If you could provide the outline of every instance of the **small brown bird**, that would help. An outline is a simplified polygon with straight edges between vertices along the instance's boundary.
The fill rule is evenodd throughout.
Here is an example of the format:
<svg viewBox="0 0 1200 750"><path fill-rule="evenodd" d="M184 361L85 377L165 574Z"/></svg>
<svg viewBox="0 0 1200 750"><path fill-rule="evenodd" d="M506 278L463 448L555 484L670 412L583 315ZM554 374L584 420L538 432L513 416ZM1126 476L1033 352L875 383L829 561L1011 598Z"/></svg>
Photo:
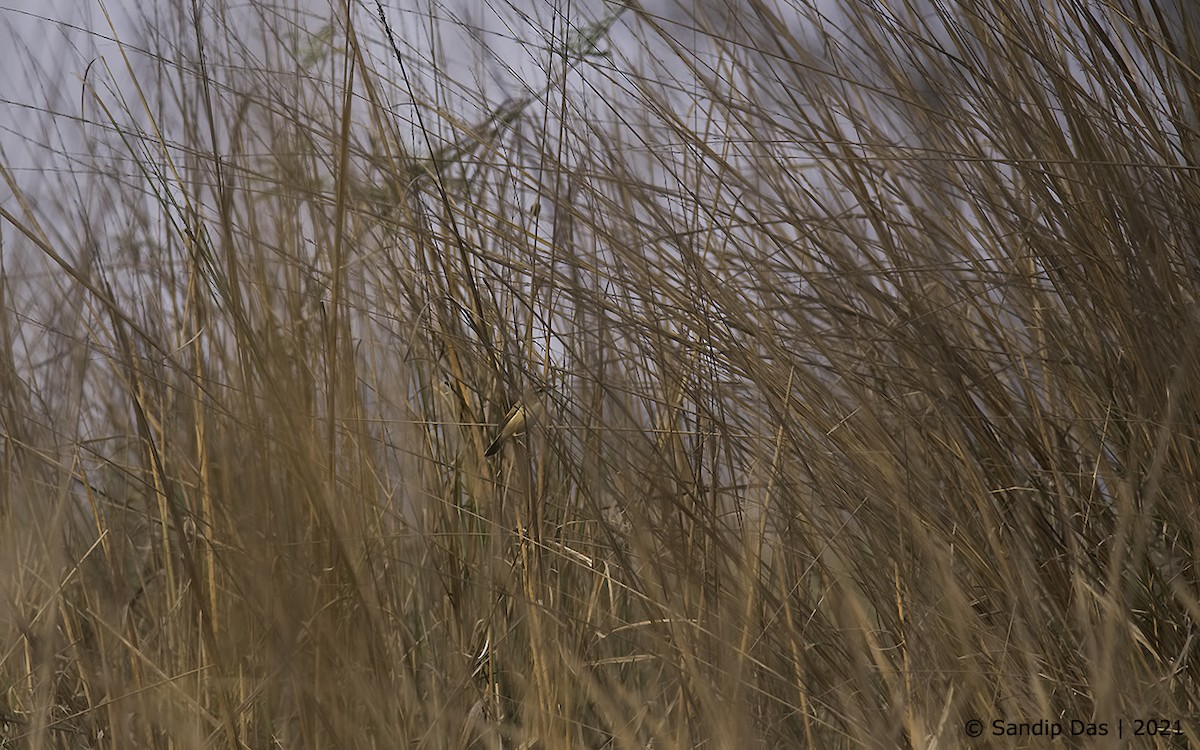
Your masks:
<svg viewBox="0 0 1200 750"><path fill-rule="evenodd" d="M499 422L498 431L494 439L486 450L484 456L489 457L499 452L504 443L513 436L525 430L528 416L526 408L520 403L516 403L507 413L503 419Z"/></svg>

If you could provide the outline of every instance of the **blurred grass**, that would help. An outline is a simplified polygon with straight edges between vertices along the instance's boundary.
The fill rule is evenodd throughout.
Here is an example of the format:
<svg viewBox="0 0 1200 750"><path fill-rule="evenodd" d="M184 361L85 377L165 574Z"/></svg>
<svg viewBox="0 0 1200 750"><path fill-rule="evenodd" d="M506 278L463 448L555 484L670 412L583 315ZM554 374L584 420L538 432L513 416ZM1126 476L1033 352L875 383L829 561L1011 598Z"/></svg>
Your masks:
<svg viewBox="0 0 1200 750"><path fill-rule="evenodd" d="M87 75L80 131L87 141L46 202L4 161L0 351L0 745L18 747L1028 747L1042 738L993 736L993 722L1105 722L1114 747L1118 720L1177 719L1181 735L1136 738L1139 747L1197 745L1198 385L1197 16L1183 4L1156 2L854 6L842 16L754 1L660 14L632 5L545 21L542 81L498 104L449 74L462 49L435 17L418 28L445 43L391 54L374 6L321 20L260 2L176 24L159 17ZM548 385L547 418L489 462L482 454L509 403L536 385ZM418 37L411 17L384 11L397 47ZM985 721L983 738L965 736L970 718Z"/></svg>

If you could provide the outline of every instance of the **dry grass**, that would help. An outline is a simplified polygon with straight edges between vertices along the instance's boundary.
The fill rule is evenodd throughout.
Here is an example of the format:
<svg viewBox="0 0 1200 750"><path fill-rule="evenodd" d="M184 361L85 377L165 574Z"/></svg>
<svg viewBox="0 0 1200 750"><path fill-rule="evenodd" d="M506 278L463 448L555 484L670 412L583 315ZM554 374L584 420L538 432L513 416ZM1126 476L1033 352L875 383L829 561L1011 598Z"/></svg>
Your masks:
<svg viewBox="0 0 1200 750"><path fill-rule="evenodd" d="M1200 437L1198 19L1165 0L956 3L826 15L749 0L736 6L559 8L536 38L544 79L501 107L450 74L466 46L451 23L385 10L400 57L392 55L374 5L322 19L258 3L154 21L88 71L74 148L62 147L47 198L6 162L0 295L0 746L43 748L220 747L1045 747L1044 737L993 737L994 722L1105 722L1112 747L1200 744L1198 685ZM512 398L546 385L546 417L492 460L482 454ZM1128 737L1143 718L1176 719L1183 736ZM518 54L512 37L472 70L492 76ZM984 721L983 738L966 737L969 719Z"/></svg>

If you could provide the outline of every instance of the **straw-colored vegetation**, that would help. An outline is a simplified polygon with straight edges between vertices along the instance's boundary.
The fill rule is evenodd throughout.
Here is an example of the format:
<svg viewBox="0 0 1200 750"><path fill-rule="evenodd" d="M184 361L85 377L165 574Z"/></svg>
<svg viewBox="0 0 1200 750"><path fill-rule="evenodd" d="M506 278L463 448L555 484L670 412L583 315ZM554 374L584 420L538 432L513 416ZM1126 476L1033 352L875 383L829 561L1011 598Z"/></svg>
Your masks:
<svg viewBox="0 0 1200 750"><path fill-rule="evenodd" d="M23 134L58 155L38 174L3 159L0 307L0 747L449 748L1046 747L1042 731L1107 731L1078 745L1187 747L1199 743L1200 372L1200 17L1182 0L845 3L845 12L752 0L691 4L531 3L529 26L512 7L406 10L335 6L322 17L262 4L199 3L128 26L92 28L102 56L69 72L34 110L54 127ZM525 393L543 415L486 459L495 423ZM1130 738L1143 719L1165 719L1170 734Z"/></svg>

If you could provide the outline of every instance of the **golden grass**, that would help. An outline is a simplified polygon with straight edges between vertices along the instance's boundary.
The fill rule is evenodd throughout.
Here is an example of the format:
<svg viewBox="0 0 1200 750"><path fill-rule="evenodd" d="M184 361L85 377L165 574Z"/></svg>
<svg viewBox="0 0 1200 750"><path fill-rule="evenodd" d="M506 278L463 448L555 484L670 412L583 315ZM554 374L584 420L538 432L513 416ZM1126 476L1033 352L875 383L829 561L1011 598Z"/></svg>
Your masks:
<svg viewBox="0 0 1200 750"><path fill-rule="evenodd" d="M152 25L88 71L78 132L85 155L70 154L47 201L6 161L0 294L0 747L82 747L1044 747L1034 729L1106 724L1105 741L1178 748L1200 743L1197 652L1200 363L1197 19L1169 2L954 3L943 17L921 4L835 17L753 1L684 18L634 6L546 18L543 81L499 106L451 77L453 53L416 41L454 28L373 7L321 20L260 3ZM547 385L544 420L485 460L494 423L519 394ZM1147 718L1170 719L1182 734L1129 737Z"/></svg>

